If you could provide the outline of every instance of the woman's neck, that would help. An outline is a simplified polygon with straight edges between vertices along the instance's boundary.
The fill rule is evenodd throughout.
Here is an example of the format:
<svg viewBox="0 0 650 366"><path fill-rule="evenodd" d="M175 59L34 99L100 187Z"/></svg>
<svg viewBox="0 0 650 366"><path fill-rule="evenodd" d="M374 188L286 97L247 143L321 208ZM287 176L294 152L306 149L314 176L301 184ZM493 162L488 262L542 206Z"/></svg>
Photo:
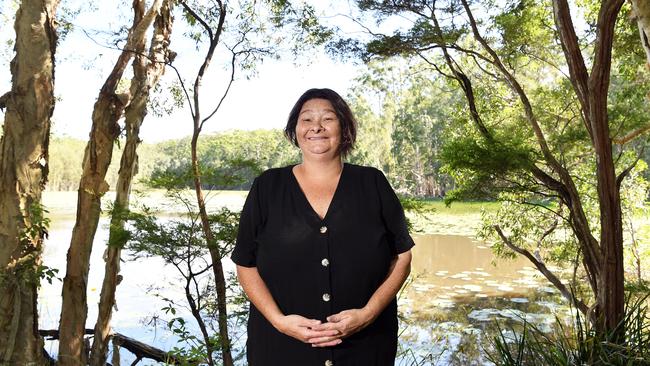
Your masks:
<svg viewBox="0 0 650 366"><path fill-rule="evenodd" d="M303 174L316 179L338 176L341 172L343 167L343 163L340 156L337 156L331 159L307 159L303 157L303 161L297 167Z"/></svg>

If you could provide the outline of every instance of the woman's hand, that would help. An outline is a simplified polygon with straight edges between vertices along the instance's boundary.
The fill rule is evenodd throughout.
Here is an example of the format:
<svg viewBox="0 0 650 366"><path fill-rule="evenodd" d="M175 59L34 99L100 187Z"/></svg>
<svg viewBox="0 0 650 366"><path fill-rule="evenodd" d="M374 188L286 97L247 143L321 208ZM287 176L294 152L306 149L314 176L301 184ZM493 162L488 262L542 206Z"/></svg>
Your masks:
<svg viewBox="0 0 650 366"><path fill-rule="evenodd" d="M314 319L309 319L296 314L279 317L273 324L280 332L308 344L310 339L325 339L334 340L334 343L330 342L333 345L340 343L340 339L336 343L336 336L339 332L333 329L314 329L320 325L321 325L321 321Z"/></svg>
<svg viewBox="0 0 650 366"><path fill-rule="evenodd" d="M332 346L341 343L341 338L344 338L360 331L370 324L371 324L374 319L369 310L364 308L362 309L353 309L345 310L339 313L331 315L327 319L328 322L320 325L315 325L313 329L319 331L323 331L332 330L336 331L336 335L325 337L315 337L308 340L314 347L321 347Z"/></svg>

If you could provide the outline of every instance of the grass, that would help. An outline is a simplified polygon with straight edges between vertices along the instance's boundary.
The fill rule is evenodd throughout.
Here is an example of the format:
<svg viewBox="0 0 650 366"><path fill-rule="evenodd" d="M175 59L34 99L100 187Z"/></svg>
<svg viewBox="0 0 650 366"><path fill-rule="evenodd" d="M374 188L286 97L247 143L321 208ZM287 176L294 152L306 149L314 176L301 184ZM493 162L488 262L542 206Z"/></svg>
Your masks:
<svg viewBox="0 0 650 366"><path fill-rule="evenodd" d="M500 330L498 335L493 340L491 349L487 350L487 358L497 366L564 365L650 365L650 317L648 311L648 293L644 296L628 296L624 318L618 328L609 333L601 334L595 331L578 311L575 317L567 326L565 319L556 318L554 330L549 334L529 323L525 323L519 330L512 327ZM621 343L613 341L620 328L625 330L625 341Z"/></svg>

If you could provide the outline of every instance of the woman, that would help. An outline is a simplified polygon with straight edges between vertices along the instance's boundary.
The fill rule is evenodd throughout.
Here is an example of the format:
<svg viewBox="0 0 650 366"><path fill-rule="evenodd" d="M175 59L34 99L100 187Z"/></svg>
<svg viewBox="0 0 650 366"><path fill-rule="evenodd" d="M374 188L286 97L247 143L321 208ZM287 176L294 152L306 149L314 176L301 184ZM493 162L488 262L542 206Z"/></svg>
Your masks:
<svg viewBox="0 0 650 366"><path fill-rule="evenodd" d="M356 135L356 122L349 107L337 93L329 89L310 89L301 96L290 113L284 134L302 151L301 164L267 170L254 180L242 212L237 240L231 259L237 264L238 279L251 302L248 326L247 357L250 366L282 365L289 366L334 365L339 366L394 365L397 343L397 306L395 296L409 274L413 241L408 232L402 207L384 175L378 169L343 163L342 159L353 147Z"/></svg>

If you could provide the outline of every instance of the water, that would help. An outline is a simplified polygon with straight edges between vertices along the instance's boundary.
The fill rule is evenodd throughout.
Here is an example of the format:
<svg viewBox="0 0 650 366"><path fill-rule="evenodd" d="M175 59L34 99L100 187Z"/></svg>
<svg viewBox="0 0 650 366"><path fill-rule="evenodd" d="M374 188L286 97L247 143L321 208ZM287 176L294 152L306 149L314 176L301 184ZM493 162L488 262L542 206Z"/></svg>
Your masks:
<svg viewBox="0 0 650 366"><path fill-rule="evenodd" d="M495 318L505 323L531 321L542 327L550 327L555 313L566 311L559 296L525 259L495 260L489 247L467 235L451 235L429 234L415 236L411 278L399 298L400 312L402 316L398 365L456 365L486 364L482 348L491 334ZM122 262L121 269L123 279L117 290L117 309L114 313L112 324L115 331L165 350L178 346L176 338L165 331L165 322L169 317L160 310L168 303L153 294L161 290L168 297L183 302L184 295L175 269L156 257ZM59 277L64 278L66 254L74 221L69 208L70 202L65 202L52 217L50 236L45 245L44 260L46 265L60 269ZM108 236L107 218L101 218L91 259L91 269L88 280L88 300L89 308L87 328L92 328L95 322L104 267L102 256ZM39 293L40 324L42 329L53 329L57 327L61 302L61 282L56 280L50 285L45 282ZM242 324L235 326L235 345L241 349L245 341ZM232 207L243 204L243 195L222 200ZM127 350L121 352L122 364L130 364L134 358ZM52 354L56 353L57 342L46 342L46 349ZM225 271L232 273L235 265L227 259L224 264ZM189 312L179 308L179 315L186 317L191 323Z"/></svg>
<svg viewBox="0 0 650 366"><path fill-rule="evenodd" d="M484 355L484 348L489 346L490 338L496 334L495 320L506 326L526 321L536 324L540 329L548 331L555 320L555 315L564 316L568 310L557 293L526 259L502 260L495 259L489 247L467 236L449 235L424 235L415 237L416 245L413 250L413 256L411 280L403 291L399 303L403 317L400 344L402 355L396 364L401 365L474 365L489 364Z"/></svg>

